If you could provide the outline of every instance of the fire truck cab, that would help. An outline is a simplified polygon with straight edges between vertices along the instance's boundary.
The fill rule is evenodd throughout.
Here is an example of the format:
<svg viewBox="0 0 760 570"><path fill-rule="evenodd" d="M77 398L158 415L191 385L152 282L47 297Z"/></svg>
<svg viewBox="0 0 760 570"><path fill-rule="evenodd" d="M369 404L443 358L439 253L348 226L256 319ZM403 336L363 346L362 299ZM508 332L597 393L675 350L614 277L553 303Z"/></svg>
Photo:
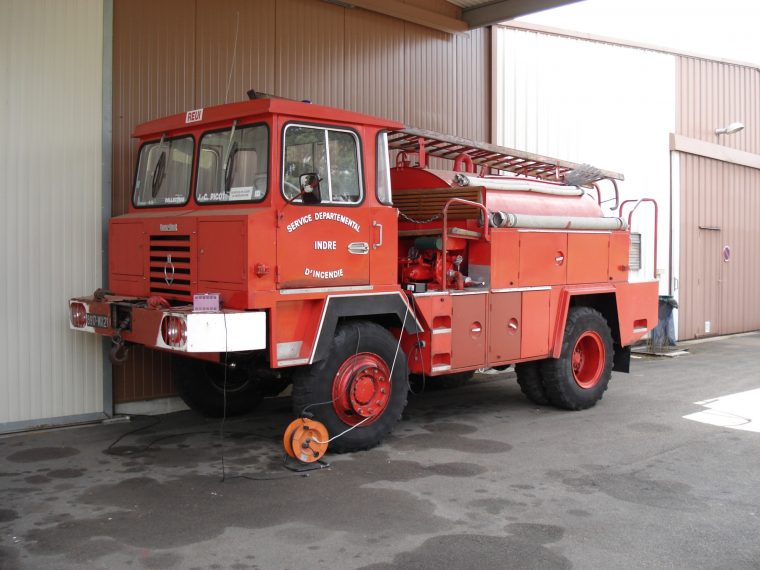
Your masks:
<svg viewBox="0 0 760 570"><path fill-rule="evenodd" d="M113 338L113 360L122 360L130 343L173 353L173 373L180 395L191 408L212 416L250 411L274 384L292 383L294 413L316 417L332 434L345 433L330 446L335 451L363 450L379 443L394 427L406 405L409 375L429 383L468 379L477 368L516 365L518 381L526 397L539 404L577 410L595 405L606 389L612 370L628 371L629 346L657 324L657 281L629 282L630 233L625 218L603 215L600 182L622 176L549 158L411 128L394 121L302 102L253 95L252 100L195 110L138 125L133 135L140 143L129 213L110 219L108 290L69 300L71 328Z"/></svg>

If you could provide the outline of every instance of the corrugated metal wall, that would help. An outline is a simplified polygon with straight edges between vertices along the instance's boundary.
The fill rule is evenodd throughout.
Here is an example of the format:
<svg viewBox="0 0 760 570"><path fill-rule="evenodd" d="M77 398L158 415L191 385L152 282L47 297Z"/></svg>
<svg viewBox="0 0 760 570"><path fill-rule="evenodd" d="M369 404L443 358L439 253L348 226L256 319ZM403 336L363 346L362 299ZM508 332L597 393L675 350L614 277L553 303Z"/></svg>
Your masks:
<svg viewBox="0 0 760 570"><path fill-rule="evenodd" d="M680 306L678 317L679 338L685 339L711 334L724 334L760 329L760 306L757 302L756 288L760 280L760 233L757 222L760 217L760 170L694 155L678 153L676 166L680 182L680 270L678 296ZM756 154L760 153L760 69L687 57L678 57L678 101L677 134ZM716 136L714 130L736 121L744 122L746 128L737 134ZM722 256L725 245L731 248L731 259L726 263Z"/></svg>
<svg viewBox="0 0 760 570"><path fill-rule="evenodd" d="M360 9L348 9L317 0L191 0L114 0L114 216L126 212L129 201L136 149L128 134L137 123L171 113L243 99L248 88L398 119L408 124L485 141L490 141L490 30L477 30L461 36L453 36ZM157 352L135 349L128 364L114 369L114 394L116 403L172 394L168 358ZM414 3L439 9L448 5L437 0L421 0Z"/></svg>
<svg viewBox="0 0 760 570"><path fill-rule="evenodd" d="M669 284L670 180L669 135L675 129L675 59L673 55L580 39L498 26L494 31L494 136L498 144L624 173L626 181L619 185L622 198L654 197L659 205L658 266L661 292L667 293ZM653 279L654 224L651 209L643 205L633 219L633 230L642 234L643 267L632 274L632 280ZM605 198L611 198L610 188L604 185Z"/></svg>
<svg viewBox="0 0 760 570"><path fill-rule="evenodd" d="M678 111L676 129L678 134L757 154L760 154L760 71L756 68L716 61L680 56L677 62ZM714 133L715 128L726 126L735 121L744 122L746 129L733 135L717 137Z"/></svg>
<svg viewBox="0 0 760 570"><path fill-rule="evenodd" d="M67 299L72 296L92 291L101 285L101 181L103 2L99 0L42 1L38 0L11 0L0 2L0 192L3 201L0 217L0 431L37 420L103 412L103 379L101 340L68 329Z"/></svg>

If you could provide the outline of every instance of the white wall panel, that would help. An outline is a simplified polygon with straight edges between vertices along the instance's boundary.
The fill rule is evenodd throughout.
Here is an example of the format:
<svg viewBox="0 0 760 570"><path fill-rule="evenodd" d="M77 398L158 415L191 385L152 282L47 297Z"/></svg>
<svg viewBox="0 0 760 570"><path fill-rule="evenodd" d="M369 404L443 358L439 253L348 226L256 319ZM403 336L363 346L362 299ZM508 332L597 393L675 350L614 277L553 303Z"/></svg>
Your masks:
<svg viewBox="0 0 760 570"><path fill-rule="evenodd" d="M103 0L1 0L0 5L0 247L0 431L17 422L86 414L103 411L103 371L100 340L68 330L67 298L92 291L101 284L101 181Z"/></svg>
<svg viewBox="0 0 760 570"><path fill-rule="evenodd" d="M494 136L497 144L582 163L589 163L601 168L624 173L626 180L620 185L623 198L653 197L657 199L660 211L658 255L658 267L661 271L661 293L667 293L669 285L670 185L669 133L675 131L675 99L676 61L672 55L584 40L500 27L494 29ZM644 268L631 277L636 280L651 278L653 273L653 226L649 209L642 206L634 217L633 231L641 231Z"/></svg>

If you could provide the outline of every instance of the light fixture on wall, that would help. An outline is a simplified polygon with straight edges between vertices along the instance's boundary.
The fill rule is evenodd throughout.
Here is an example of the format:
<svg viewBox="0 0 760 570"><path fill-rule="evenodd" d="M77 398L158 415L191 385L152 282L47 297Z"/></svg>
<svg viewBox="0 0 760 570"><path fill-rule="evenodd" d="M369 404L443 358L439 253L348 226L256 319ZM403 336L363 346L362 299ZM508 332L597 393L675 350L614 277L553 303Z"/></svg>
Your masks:
<svg viewBox="0 0 760 570"><path fill-rule="evenodd" d="M719 135L723 134L728 135L733 134L742 130L746 127L742 122L734 122L725 127L715 129L715 135Z"/></svg>

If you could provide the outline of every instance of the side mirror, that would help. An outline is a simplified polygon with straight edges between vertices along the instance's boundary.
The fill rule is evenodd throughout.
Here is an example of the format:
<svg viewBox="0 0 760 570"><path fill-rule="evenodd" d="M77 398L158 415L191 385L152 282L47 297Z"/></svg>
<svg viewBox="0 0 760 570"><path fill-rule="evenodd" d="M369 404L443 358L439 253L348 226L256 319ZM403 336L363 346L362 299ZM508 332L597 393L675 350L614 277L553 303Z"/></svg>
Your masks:
<svg viewBox="0 0 760 570"><path fill-rule="evenodd" d="M299 185L302 196L303 204L317 204L321 202L320 184L321 180L317 173L305 173L300 175L299 180Z"/></svg>

